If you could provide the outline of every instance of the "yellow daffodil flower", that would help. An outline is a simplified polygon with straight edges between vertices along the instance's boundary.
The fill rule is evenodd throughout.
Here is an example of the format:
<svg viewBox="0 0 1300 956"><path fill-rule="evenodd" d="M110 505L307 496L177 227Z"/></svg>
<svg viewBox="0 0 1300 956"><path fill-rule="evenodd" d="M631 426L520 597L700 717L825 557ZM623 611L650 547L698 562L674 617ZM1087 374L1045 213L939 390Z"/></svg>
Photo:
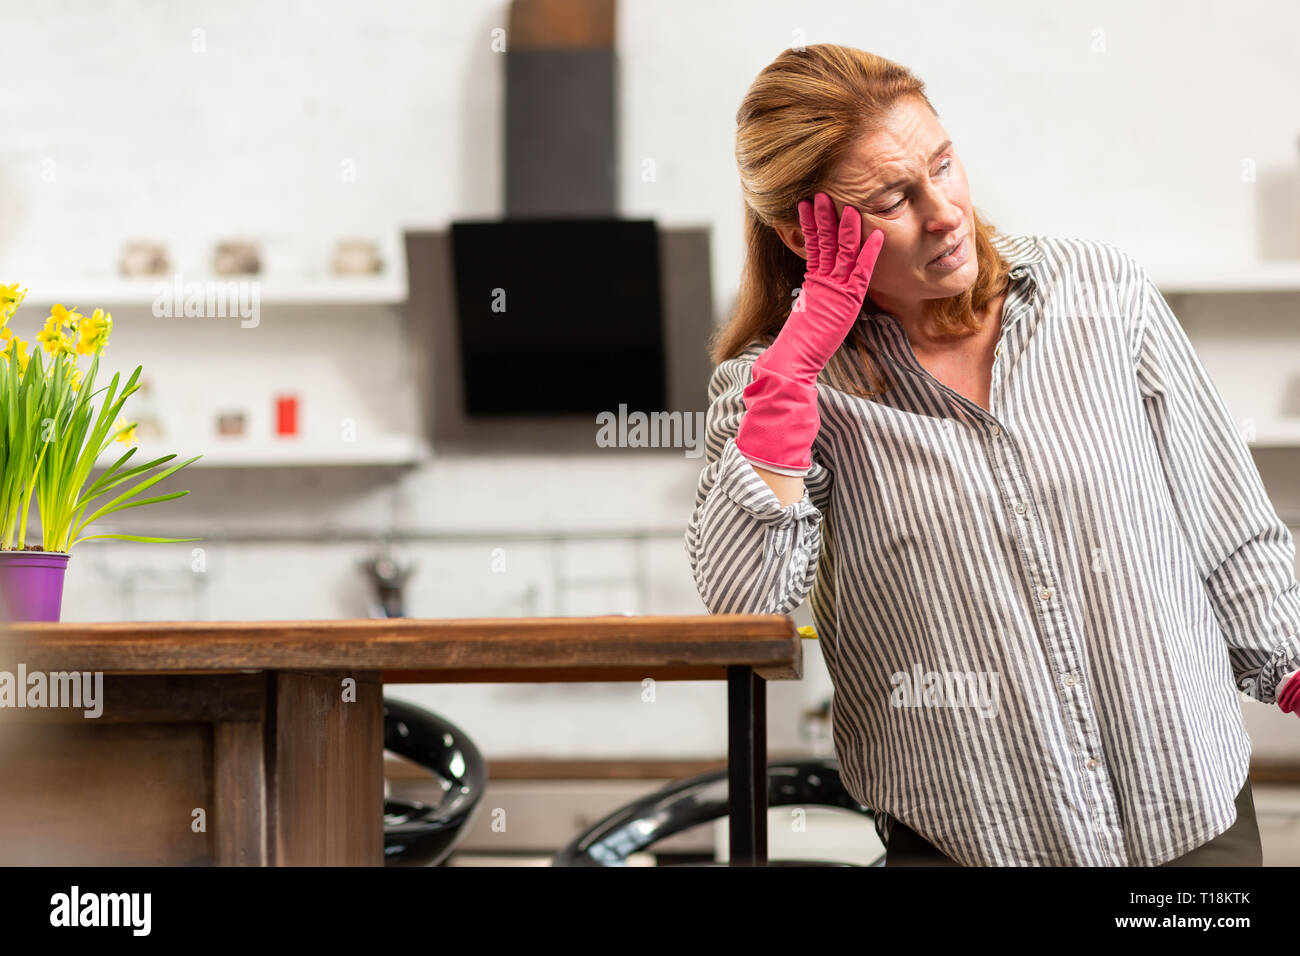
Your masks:
<svg viewBox="0 0 1300 956"><path fill-rule="evenodd" d="M37 340L48 353L55 356L76 355L76 341L74 336L62 330L65 326L75 328L76 323L71 317L85 318L68 312L60 305L55 305L46 321L45 327L37 336Z"/></svg>
<svg viewBox="0 0 1300 956"><path fill-rule="evenodd" d="M113 439L128 445L134 445L138 444L135 434L135 423L129 423L120 415L114 425L114 430L127 429Z"/></svg>
<svg viewBox="0 0 1300 956"><path fill-rule="evenodd" d="M72 328L76 328L78 322L85 317L75 310L69 310L60 304L54 304L51 309L50 319L57 320L57 325Z"/></svg>
<svg viewBox="0 0 1300 956"><path fill-rule="evenodd" d="M0 330L3 334L5 345L0 351L0 358L11 361L16 349L20 374L25 374L29 359L26 342L13 336L10 330L5 328Z"/></svg>
<svg viewBox="0 0 1300 956"><path fill-rule="evenodd" d="M25 297L27 289L19 291L19 287L16 283L8 286L0 285L0 326L6 325L9 319L14 313Z"/></svg>
<svg viewBox="0 0 1300 956"><path fill-rule="evenodd" d="M77 326L78 340L76 349L78 354L98 354L107 346L113 323L111 313L106 313L101 309L95 309L91 317L82 319Z"/></svg>

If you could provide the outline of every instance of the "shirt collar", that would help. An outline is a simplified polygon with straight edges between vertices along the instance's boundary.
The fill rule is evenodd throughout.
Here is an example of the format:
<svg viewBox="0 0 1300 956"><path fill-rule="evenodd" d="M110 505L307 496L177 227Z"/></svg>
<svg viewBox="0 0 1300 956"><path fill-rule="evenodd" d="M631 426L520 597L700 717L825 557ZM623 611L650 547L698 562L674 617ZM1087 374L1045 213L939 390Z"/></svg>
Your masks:
<svg viewBox="0 0 1300 956"><path fill-rule="evenodd" d="M991 242L1007 264L1010 270L1010 282L1013 287L1024 281L1037 282L1040 265L1046 258L1034 235L1005 235L999 234L991 237ZM871 319L877 323L895 321L892 315L877 305L868 295L863 303L862 316Z"/></svg>

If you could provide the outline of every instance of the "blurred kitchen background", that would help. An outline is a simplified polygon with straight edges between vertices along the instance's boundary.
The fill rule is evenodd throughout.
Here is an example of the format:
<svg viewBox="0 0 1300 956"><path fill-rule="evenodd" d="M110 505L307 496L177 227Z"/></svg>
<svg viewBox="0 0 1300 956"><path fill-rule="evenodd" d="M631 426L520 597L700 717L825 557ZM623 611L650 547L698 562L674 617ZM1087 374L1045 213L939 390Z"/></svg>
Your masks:
<svg viewBox="0 0 1300 956"><path fill-rule="evenodd" d="M613 613L702 613L682 541L701 465L700 448L603 446L582 392L515 394L484 374L508 361L549 362L567 388L566 360L582 365L559 323L524 355L502 359L498 341L461 333L458 299L504 242L502 219L587 217L605 222L530 243L534 281L558 277L580 299L599 271L623 265L628 307L605 312L609 325L645 334L604 344L640 361L628 409L664 408L693 423L705 407L707 333L729 310L742 266L742 209L733 153L735 108L757 72L787 46L830 41L869 48L916 70L965 160L976 206L1004 232L1104 238L1135 256L1159 282L1244 429L1276 505L1294 529L1300 508L1300 6L1281 0L1220 5L1098 2L1047 5L1011 0L978 4L621 0L609 43L588 14L537 20L537 5L496 2L46 2L2 8L6 77L0 88L0 280L32 289L11 325L32 338L52 303L113 312L106 372L144 366L145 388L125 405L145 451L205 455L157 490L190 489L187 498L114 515L95 530L204 539L193 546L89 541L72 550L62 614L66 621L577 615ZM457 858L492 852L541 859L588 822L666 781L721 763L726 751L725 687L718 683L663 683L651 708L635 684L402 685L387 692L442 713L469 733L490 761L491 805L517 807L509 845L481 819ZM1255 750L1255 793L1268 863L1300 864L1300 726L1294 717L1242 698ZM768 685L771 755L830 752L824 705L831 686L814 641L805 641L805 679ZM185 315L186 284L236 290L241 307ZM159 310L159 280L183 294ZM875 835L858 826L850 839L863 854Z"/></svg>

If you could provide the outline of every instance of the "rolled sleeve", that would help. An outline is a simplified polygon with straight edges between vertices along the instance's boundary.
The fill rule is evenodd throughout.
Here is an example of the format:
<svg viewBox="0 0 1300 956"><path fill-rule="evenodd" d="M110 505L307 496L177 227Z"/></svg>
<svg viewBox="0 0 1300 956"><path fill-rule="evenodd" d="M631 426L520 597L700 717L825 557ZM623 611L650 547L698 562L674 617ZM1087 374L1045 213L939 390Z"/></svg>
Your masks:
<svg viewBox="0 0 1300 956"><path fill-rule="evenodd" d="M804 601L815 579L821 543L821 523L829 497L832 474L815 453L806 474L803 498L783 507L777 496L735 444L735 435L744 412L743 391L750 379L754 355L723 361L713 373L709 389L710 405L706 420L706 462L697 486L695 507L686 529L685 546L697 590L711 613L790 613Z"/></svg>

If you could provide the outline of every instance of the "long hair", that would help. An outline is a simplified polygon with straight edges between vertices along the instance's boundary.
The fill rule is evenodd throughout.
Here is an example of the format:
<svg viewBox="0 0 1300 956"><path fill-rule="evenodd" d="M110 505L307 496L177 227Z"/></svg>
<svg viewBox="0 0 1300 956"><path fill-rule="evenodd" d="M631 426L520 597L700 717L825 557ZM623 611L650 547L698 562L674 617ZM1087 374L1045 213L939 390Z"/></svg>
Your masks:
<svg viewBox="0 0 1300 956"><path fill-rule="evenodd" d="M904 97L915 97L938 116L924 92L924 83L907 69L875 54L842 45L820 44L785 51L758 74L737 111L736 157L744 203L746 253L738 295L729 320L714 331L708 346L714 364L742 353L756 340L775 338L788 316L805 273L806 261L786 246L773 226L777 224L798 224L797 203L822 191L843 203L851 202L827 180L860 138L880 128L887 113ZM975 212L973 230L979 271L973 286L957 296L925 300L922 313L936 336L958 336L983 328L975 317L1007 287L1009 267L991 243L995 228ZM885 391L891 384L872 356L861 323L856 322L824 372L830 385L870 399ZM862 240L872 232L864 221Z"/></svg>

